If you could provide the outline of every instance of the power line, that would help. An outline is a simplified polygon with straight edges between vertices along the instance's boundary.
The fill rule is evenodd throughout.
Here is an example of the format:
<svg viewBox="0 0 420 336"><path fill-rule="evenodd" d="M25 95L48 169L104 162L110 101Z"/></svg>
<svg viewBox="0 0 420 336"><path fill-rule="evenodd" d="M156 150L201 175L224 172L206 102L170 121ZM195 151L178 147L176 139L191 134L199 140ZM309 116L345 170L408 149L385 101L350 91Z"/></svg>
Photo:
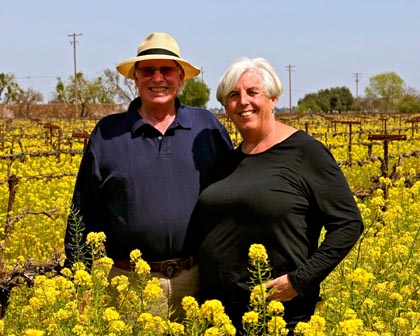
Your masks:
<svg viewBox="0 0 420 336"><path fill-rule="evenodd" d="M289 112L292 112L292 86L291 73L293 69L295 66L289 64L286 68L289 74Z"/></svg>
<svg viewBox="0 0 420 336"><path fill-rule="evenodd" d="M56 78L59 76L22 76L20 77L15 78L18 79L32 79L47 78Z"/></svg>
<svg viewBox="0 0 420 336"><path fill-rule="evenodd" d="M74 83L75 103L75 110L76 118L78 115L78 109L77 105L78 97L77 73L76 60L76 49L77 39L76 41L77 36L81 36L82 34L73 33L73 34L68 35L68 36L73 38L73 41L69 43L73 44L74 65Z"/></svg>

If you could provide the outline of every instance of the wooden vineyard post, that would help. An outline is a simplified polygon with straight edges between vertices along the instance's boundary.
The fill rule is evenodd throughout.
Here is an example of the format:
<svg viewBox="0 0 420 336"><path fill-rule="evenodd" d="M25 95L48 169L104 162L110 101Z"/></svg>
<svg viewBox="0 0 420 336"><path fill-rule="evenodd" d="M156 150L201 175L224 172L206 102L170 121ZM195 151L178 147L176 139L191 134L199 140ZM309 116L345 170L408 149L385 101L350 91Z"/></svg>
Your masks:
<svg viewBox="0 0 420 336"><path fill-rule="evenodd" d="M383 152L384 150L383 159L382 174L384 177L388 177L388 145L389 141L404 140L406 140L406 135L402 135L396 134L398 135L384 134L371 134L368 136L368 140L375 141L379 140L384 142L383 143Z"/></svg>
<svg viewBox="0 0 420 336"><path fill-rule="evenodd" d="M329 121L329 123L327 127L328 132L329 131L331 127L334 133L336 132L336 127L337 119L336 121L334 117L325 116L324 118L328 121Z"/></svg>
<svg viewBox="0 0 420 336"><path fill-rule="evenodd" d="M383 133L386 134L387 132L387 123L388 117L380 117L379 119L381 122Z"/></svg>
<svg viewBox="0 0 420 336"><path fill-rule="evenodd" d="M411 138L414 139L414 133L415 129L417 132L418 128L418 122L420 122L420 117L414 117L406 121L406 123L411 123Z"/></svg>
<svg viewBox="0 0 420 336"><path fill-rule="evenodd" d="M345 124L349 125L349 135L348 152L349 160L351 163L351 159L352 141L352 125L361 125L361 122L359 121L341 121L341 124Z"/></svg>
<svg viewBox="0 0 420 336"><path fill-rule="evenodd" d="M0 273L4 271L5 267L4 258L5 260L5 252L6 248L11 232L11 225L12 227L11 219L11 215L15 198L18 183L20 179L15 175L10 175L7 180L8 184L9 194L7 209L6 220L4 234L4 239L2 244L0 247L1 251L0 260Z"/></svg>
<svg viewBox="0 0 420 336"><path fill-rule="evenodd" d="M56 156L59 163L60 161L61 142L62 136L62 131L60 127L59 126L47 123L48 124L44 124L44 128L48 129L49 131L47 138L49 141L51 147L54 151L54 145L53 140L54 130L57 130L58 133L57 138L57 144L56 148L57 154Z"/></svg>
<svg viewBox="0 0 420 336"><path fill-rule="evenodd" d="M87 144L87 142L90 136L88 133L73 132L72 135L73 138L83 139L83 151L85 151Z"/></svg>

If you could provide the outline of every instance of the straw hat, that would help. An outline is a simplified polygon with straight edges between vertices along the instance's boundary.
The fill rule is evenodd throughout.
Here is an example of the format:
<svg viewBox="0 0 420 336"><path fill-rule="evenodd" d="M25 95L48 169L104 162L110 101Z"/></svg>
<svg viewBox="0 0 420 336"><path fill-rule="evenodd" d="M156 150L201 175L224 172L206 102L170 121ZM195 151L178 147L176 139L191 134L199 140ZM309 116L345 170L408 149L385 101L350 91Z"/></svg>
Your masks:
<svg viewBox="0 0 420 336"><path fill-rule="evenodd" d="M165 33L153 32L141 42L137 50L137 56L124 60L117 66L117 70L124 76L131 79L134 79L134 64L139 61L158 59L173 60L179 63L183 69L185 74L185 80L197 76L200 72L200 70L185 60L181 58L180 50L178 44L174 38Z"/></svg>

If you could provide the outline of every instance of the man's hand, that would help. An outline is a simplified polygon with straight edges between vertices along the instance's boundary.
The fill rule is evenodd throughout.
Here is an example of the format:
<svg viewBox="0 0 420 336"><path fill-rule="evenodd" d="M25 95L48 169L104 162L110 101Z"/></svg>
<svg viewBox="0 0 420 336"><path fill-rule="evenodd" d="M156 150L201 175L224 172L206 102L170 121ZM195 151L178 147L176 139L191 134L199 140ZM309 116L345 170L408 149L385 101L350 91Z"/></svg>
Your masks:
<svg viewBox="0 0 420 336"><path fill-rule="evenodd" d="M288 278L287 274L286 274L268 282L264 285L269 289L271 289L267 298L269 300L278 300L283 302L288 301L292 299L298 295L298 293L293 287Z"/></svg>

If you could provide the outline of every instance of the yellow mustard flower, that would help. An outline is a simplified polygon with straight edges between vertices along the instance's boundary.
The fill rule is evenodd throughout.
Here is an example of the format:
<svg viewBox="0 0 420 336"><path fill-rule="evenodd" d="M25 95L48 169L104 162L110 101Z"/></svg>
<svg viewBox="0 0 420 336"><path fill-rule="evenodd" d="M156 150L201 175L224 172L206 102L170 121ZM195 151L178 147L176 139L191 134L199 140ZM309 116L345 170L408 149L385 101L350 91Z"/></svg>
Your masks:
<svg viewBox="0 0 420 336"><path fill-rule="evenodd" d="M54 322L49 322L47 328L47 335L51 334L52 335L58 335L62 328L62 325Z"/></svg>
<svg viewBox="0 0 420 336"><path fill-rule="evenodd" d="M315 335L320 336L324 335L324 333L325 329L326 331L326 320L322 317L316 314L312 316L309 322L309 324L313 330L314 330L318 333Z"/></svg>
<svg viewBox="0 0 420 336"><path fill-rule="evenodd" d="M398 327L399 331L401 329L403 330L408 328L409 326L410 328L410 323L407 319L399 317L393 319L393 324Z"/></svg>
<svg viewBox="0 0 420 336"><path fill-rule="evenodd" d="M105 288L106 287L109 285L108 275L107 271L106 273L103 269L93 269L92 272L92 277L95 284L100 285Z"/></svg>
<svg viewBox="0 0 420 336"><path fill-rule="evenodd" d="M55 318L60 321L67 321L72 318L75 314L75 313L74 309L73 311L66 308L61 308L54 314Z"/></svg>
<svg viewBox="0 0 420 336"><path fill-rule="evenodd" d="M78 270L86 270L86 265L84 263L80 262L77 262L72 265L72 269L75 273Z"/></svg>
<svg viewBox="0 0 420 336"><path fill-rule="evenodd" d="M374 308L376 304L372 299L368 298L367 298L363 301L362 306L365 309L370 309Z"/></svg>
<svg viewBox="0 0 420 336"><path fill-rule="evenodd" d="M375 276L371 273L362 268L359 267L354 270L348 275L349 280L350 280L356 283L361 283L359 284L365 285L375 278Z"/></svg>
<svg viewBox="0 0 420 336"><path fill-rule="evenodd" d="M29 304L33 311L37 311L43 308L45 303L45 301L40 299L39 297L31 297L29 300Z"/></svg>
<svg viewBox="0 0 420 336"><path fill-rule="evenodd" d="M215 313L213 318L213 322L216 326L223 327L221 326L226 327L230 325L231 325L231 321L229 317L226 313L220 311L216 313Z"/></svg>
<svg viewBox="0 0 420 336"><path fill-rule="evenodd" d="M184 312L185 310L186 316L187 318L191 318L197 315L199 311L199 306L195 298L191 296L184 296L182 300L182 305Z"/></svg>
<svg viewBox="0 0 420 336"><path fill-rule="evenodd" d="M394 292L389 295L391 296L389 296L391 300L398 302L402 302L403 300L403 298L401 294Z"/></svg>
<svg viewBox="0 0 420 336"><path fill-rule="evenodd" d="M93 283L92 280L91 276L87 271L83 270L77 270L74 275L74 283L79 286L87 287L91 287Z"/></svg>
<svg viewBox="0 0 420 336"><path fill-rule="evenodd" d="M109 273L109 272L112 267L114 263L114 261L110 258L105 256L99 258L94 261L94 265L99 268L103 270L107 273Z"/></svg>
<svg viewBox="0 0 420 336"><path fill-rule="evenodd" d="M252 265L256 265L258 263L267 264L268 262L268 254L267 254L265 246L261 244L252 244L250 247L248 256Z"/></svg>
<svg viewBox="0 0 420 336"><path fill-rule="evenodd" d="M208 300L203 303L200 308L200 314L203 319L210 322L214 320L214 316L221 313L224 313L224 308L222 304L219 300L214 299L212 300Z"/></svg>
<svg viewBox="0 0 420 336"><path fill-rule="evenodd" d="M275 315L273 314L279 315L284 313L284 307L282 303L279 301L274 300L270 301L267 307L267 310L268 314Z"/></svg>
<svg viewBox="0 0 420 336"><path fill-rule="evenodd" d="M109 322L111 321L118 320L120 317L120 315L117 310L113 307L108 307L104 310L103 315L104 320Z"/></svg>
<svg viewBox="0 0 420 336"><path fill-rule="evenodd" d="M150 274L150 270L151 270L150 266L147 262L142 259L137 259L135 262L135 266L134 270L136 274L142 277L146 277Z"/></svg>
<svg viewBox="0 0 420 336"><path fill-rule="evenodd" d="M123 275L119 276L116 276L111 279L111 285L116 288L119 293L126 292L129 287L129 280L127 276Z"/></svg>
<svg viewBox="0 0 420 336"><path fill-rule="evenodd" d="M115 333L120 333L124 331L126 326L125 322L121 320L112 320L109 325L109 331Z"/></svg>
<svg viewBox="0 0 420 336"><path fill-rule="evenodd" d="M101 248L101 246L105 243L106 239L106 236L104 232L89 232L86 238L86 243L95 247L96 248Z"/></svg>
<svg viewBox="0 0 420 336"><path fill-rule="evenodd" d="M219 328L215 327L211 327L206 330L205 329L204 336L219 336L223 335L221 331L220 332Z"/></svg>
<svg viewBox="0 0 420 336"><path fill-rule="evenodd" d="M42 336L46 333L44 331L36 329L26 329L23 335L26 336Z"/></svg>
<svg viewBox="0 0 420 336"><path fill-rule="evenodd" d="M392 184L392 180L390 178L381 176L379 179L379 181L381 184L386 186L387 187L391 186Z"/></svg>
<svg viewBox="0 0 420 336"><path fill-rule="evenodd" d="M263 285L256 285L252 290L250 296L250 301L251 303L256 305L265 303L267 295L267 288Z"/></svg>
<svg viewBox="0 0 420 336"><path fill-rule="evenodd" d="M271 335L286 335L288 334L288 330L286 328L286 323L282 317L277 316L273 316L267 323L267 327L270 334Z"/></svg>
<svg viewBox="0 0 420 336"><path fill-rule="evenodd" d="M185 329L184 325L176 322L173 322L169 321L169 329L172 335L184 335L185 331Z"/></svg>
<svg viewBox="0 0 420 336"><path fill-rule="evenodd" d="M236 334L236 329L232 324L228 324L224 326L225 335L230 336L235 336Z"/></svg>
<svg viewBox="0 0 420 336"><path fill-rule="evenodd" d="M250 312L245 312L243 316L242 317L242 323L245 324L257 324L259 319L259 313L254 311L248 311Z"/></svg>
<svg viewBox="0 0 420 336"><path fill-rule="evenodd" d="M132 251L131 250L130 257L130 261L134 263L135 262L139 259L141 258L142 254L140 250L136 249Z"/></svg>
<svg viewBox="0 0 420 336"><path fill-rule="evenodd" d="M361 333L363 329L363 321L359 319L347 319L349 320L340 321L339 324L339 330L343 335L350 336L359 336Z"/></svg>
<svg viewBox="0 0 420 336"><path fill-rule="evenodd" d="M72 328L72 331L75 335L82 336L88 335L86 333L85 327L79 324L78 324Z"/></svg>
<svg viewBox="0 0 420 336"><path fill-rule="evenodd" d="M420 336L420 325L417 325L411 332L410 336Z"/></svg>
<svg viewBox="0 0 420 336"><path fill-rule="evenodd" d="M309 323L307 322L298 322L294 330L294 334L298 336L300 335L305 336L311 335L310 334L309 332L310 328Z"/></svg>
<svg viewBox="0 0 420 336"><path fill-rule="evenodd" d="M159 299L163 297L163 290L160 285L159 279L157 278L151 278L147 283L144 289L144 296L146 300L146 301L151 302Z"/></svg>
<svg viewBox="0 0 420 336"><path fill-rule="evenodd" d="M148 312L144 313L141 313L137 319L137 321L142 328L145 333L155 332L158 328L160 323L157 323L157 322L152 314Z"/></svg>

